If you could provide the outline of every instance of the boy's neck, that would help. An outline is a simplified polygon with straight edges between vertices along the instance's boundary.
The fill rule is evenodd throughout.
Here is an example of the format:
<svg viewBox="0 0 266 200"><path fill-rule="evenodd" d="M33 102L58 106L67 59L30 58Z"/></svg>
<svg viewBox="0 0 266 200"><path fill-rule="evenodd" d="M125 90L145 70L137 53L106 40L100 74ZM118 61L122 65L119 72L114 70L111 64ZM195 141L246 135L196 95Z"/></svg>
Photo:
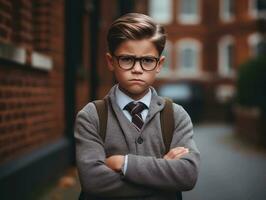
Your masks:
<svg viewBox="0 0 266 200"><path fill-rule="evenodd" d="M136 101L142 98L149 92L149 88L147 88L147 90L141 94L138 95L132 94L122 88L118 85L119 89L125 94L131 98Z"/></svg>

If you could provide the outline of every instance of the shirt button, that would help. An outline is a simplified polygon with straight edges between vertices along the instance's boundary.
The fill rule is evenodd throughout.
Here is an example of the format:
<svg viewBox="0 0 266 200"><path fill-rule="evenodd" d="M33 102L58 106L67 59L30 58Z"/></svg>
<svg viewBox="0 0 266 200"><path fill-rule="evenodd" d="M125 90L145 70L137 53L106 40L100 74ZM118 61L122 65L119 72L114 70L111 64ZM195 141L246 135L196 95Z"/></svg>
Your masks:
<svg viewBox="0 0 266 200"><path fill-rule="evenodd" d="M142 137L138 137L137 139L137 143L140 144L142 144L144 140L143 139Z"/></svg>

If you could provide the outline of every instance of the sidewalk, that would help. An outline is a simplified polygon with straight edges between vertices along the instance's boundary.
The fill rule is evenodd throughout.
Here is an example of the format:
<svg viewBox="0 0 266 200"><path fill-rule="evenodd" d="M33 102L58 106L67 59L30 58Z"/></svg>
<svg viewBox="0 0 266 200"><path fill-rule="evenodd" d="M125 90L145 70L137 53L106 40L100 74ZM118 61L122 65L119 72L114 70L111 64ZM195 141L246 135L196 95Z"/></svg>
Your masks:
<svg viewBox="0 0 266 200"><path fill-rule="evenodd" d="M266 187L266 149L251 143L244 142L235 136L233 126L222 124L200 124L199 126L195 126L194 133L195 131L195 140L201 153L201 163L198 181L195 188L191 191L183 193L184 200L261 200L265 200L266 194L265 185Z"/></svg>
<svg viewBox="0 0 266 200"><path fill-rule="evenodd" d="M40 193L40 197L36 198L36 200L77 200L80 192L80 186L78 178L77 171L75 167L72 167L67 170L64 176L63 176L56 182L52 184L42 191Z"/></svg>

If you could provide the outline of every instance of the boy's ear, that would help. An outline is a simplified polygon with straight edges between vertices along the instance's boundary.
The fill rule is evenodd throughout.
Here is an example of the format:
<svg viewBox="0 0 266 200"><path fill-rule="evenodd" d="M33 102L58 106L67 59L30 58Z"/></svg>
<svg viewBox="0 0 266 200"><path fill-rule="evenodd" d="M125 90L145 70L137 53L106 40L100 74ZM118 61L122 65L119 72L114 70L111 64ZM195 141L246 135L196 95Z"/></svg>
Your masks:
<svg viewBox="0 0 266 200"><path fill-rule="evenodd" d="M165 56L161 56L158 62L158 65L156 69L156 73L158 73L162 70L161 69L163 66L165 60Z"/></svg>
<svg viewBox="0 0 266 200"><path fill-rule="evenodd" d="M113 59L112 55L110 53L106 53L106 57L107 65L109 70L112 71L114 70Z"/></svg>

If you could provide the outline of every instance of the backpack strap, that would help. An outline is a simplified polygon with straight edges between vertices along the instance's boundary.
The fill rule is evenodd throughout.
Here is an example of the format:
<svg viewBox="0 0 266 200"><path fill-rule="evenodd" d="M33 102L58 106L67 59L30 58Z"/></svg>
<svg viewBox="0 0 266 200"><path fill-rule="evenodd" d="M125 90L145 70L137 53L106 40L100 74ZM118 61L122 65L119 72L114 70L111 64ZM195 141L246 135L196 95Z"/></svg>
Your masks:
<svg viewBox="0 0 266 200"><path fill-rule="evenodd" d="M100 130L99 134L103 141L105 141L106 132L107 122L108 112L108 108L107 99L105 98L106 99L98 100L93 101L94 104L96 108L99 119Z"/></svg>
<svg viewBox="0 0 266 200"><path fill-rule="evenodd" d="M170 145L172 140L174 129L174 120L173 109L172 100L167 98L165 98L165 106L163 110L161 111L160 116L161 126L162 134L166 150L166 154L170 149Z"/></svg>
<svg viewBox="0 0 266 200"><path fill-rule="evenodd" d="M161 111L160 116L162 134L165 147L167 153L170 149L170 145L172 140L174 129L174 120L173 111L172 100L165 98L165 106L163 110ZM107 102L107 98L102 100L97 100L93 101L97 111L99 119L100 130L99 134L104 142L104 139L105 141L107 122L108 112Z"/></svg>

